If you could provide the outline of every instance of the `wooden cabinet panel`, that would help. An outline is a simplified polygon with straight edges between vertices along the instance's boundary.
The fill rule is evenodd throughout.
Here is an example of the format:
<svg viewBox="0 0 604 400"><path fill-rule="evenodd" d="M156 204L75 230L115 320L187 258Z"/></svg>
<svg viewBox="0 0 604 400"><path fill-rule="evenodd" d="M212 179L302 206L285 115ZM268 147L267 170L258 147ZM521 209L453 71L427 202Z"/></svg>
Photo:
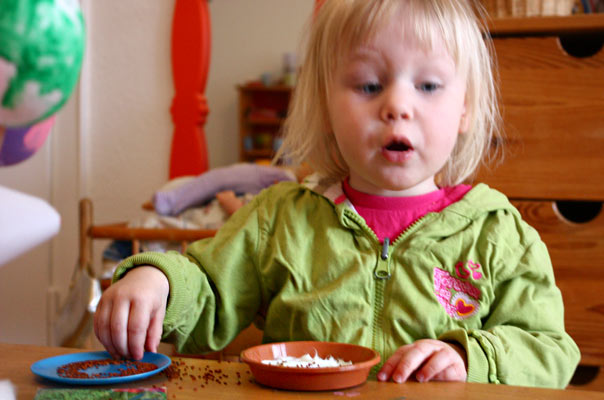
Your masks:
<svg viewBox="0 0 604 400"><path fill-rule="evenodd" d="M579 278L575 279L566 279L558 280L558 286L562 292L564 300L564 320L567 332L575 341L581 350L581 364L601 366L604 359L604 346L602 346L602 335L604 331L604 299L601 292L604 287L604 279L590 279Z"/></svg>
<svg viewBox="0 0 604 400"><path fill-rule="evenodd" d="M506 156L503 164L491 171L483 170L478 179L498 188L512 198L604 200L604 74L604 49L589 57L577 58L566 53L558 37L494 38L499 67L501 86L501 100L506 138L504 143Z"/></svg>
<svg viewBox="0 0 604 400"><path fill-rule="evenodd" d="M563 295L565 310L565 326L568 333L575 341L581 350L581 365L601 366L604 359L604 349L602 336L604 332L604 300L602 293L604 286L604 279L593 278L593 279L578 278L576 279L558 279L558 285Z"/></svg>
<svg viewBox="0 0 604 400"><path fill-rule="evenodd" d="M513 201L514 205L519 209L525 221L538 230L543 240L547 245L554 265L557 279L578 278L592 278L596 276L604 280L604 234L604 211L600 212L593 220L583 223L575 223L567 220L557 211L556 202L528 201ZM575 207L581 208L582 204L578 202Z"/></svg>

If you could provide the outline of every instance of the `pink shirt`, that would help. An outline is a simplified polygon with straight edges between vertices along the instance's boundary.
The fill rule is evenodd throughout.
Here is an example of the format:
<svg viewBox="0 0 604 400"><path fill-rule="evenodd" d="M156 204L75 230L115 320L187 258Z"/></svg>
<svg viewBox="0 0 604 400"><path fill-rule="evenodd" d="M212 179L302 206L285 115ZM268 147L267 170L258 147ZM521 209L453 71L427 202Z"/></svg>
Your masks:
<svg viewBox="0 0 604 400"><path fill-rule="evenodd" d="M430 212L439 212L451 204L461 199L471 189L471 185L459 185L451 187L446 187L423 195L407 197L388 197L373 195L357 191L351 187L345 179L342 184L342 188L348 200L352 203L359 215L363 217L368 225L376 234L381 243L387 237L392 243L409 225Z"/></svg>

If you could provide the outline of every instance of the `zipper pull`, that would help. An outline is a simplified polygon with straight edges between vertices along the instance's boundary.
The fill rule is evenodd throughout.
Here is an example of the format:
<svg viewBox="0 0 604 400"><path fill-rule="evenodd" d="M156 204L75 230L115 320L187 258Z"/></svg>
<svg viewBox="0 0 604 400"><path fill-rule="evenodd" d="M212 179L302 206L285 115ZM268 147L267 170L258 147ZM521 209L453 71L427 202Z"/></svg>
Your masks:
<svg viewBox="0 0 604 400"><path fill-rule="evenodd" d="M385 238L382 248L380 256L379 256L376 268L374 272L374 276L378 279L385 280L390 279L391 275L389 268L389 238Z"/></svg>
<svg viewBox="0 0 604 400"><path fill-rule="evenodd" d="M387 260L388 256L389 238L385 238L384 241L382 248L381 257L382 260Z"/></svg>

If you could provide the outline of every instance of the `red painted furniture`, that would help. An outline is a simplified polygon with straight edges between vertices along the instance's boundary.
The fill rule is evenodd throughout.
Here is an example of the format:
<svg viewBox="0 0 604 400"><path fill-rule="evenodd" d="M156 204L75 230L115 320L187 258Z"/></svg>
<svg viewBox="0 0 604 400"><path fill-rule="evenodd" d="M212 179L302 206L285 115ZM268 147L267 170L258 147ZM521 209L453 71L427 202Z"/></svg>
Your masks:
<svg viewBox="0 0 604 400"><path fill-rule="evenodd" d="M204 128L209 110L205 92L210 60L211 35L210 16L208 6L208 0L176 0L172 28L172 52L171 56L175 94L171 108L171 112L174 124L174 131L172 140L169 175L170 179L185 175L198 175L208 170L208 159Z"/></svg>

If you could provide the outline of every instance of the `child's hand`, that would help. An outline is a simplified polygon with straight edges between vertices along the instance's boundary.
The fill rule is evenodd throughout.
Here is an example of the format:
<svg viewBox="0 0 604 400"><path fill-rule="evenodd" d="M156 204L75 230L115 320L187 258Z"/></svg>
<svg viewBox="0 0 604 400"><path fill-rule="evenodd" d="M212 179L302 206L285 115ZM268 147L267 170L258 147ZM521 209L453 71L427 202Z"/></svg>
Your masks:
<svg viewBox="0 0 604 400"><path fill-rule="evenodd" d="M422 339L411 344L400 347L387 361L377 375L378 381L386 381L392 378L394 382L401 383L407 381L411 375L415 373L415 378L420 382L433 381L465 381L467 377L465 350L459 346L432 339Z"/></svg>
<svg viewBox="0 0 604 400"><path fill-rule="evenodd" d="M232 215L236 211L243 206L243 201L236 197L235 191L229 190L225 190L227 191L218 192L215 196L218 201L220 205L228 215Z"/></svg>
<svg viewBox="0 0 604 400"><path fill-rule="evenodd" d="M98 304L94 319L94 328L96 336L113 357L126 357L140 360L144 354L144 349L155 352L160 341L167 300L169 293L169 283L166 277L159 269L149 266L141 266L131 270L120 280L108 288Z"/></svg>

